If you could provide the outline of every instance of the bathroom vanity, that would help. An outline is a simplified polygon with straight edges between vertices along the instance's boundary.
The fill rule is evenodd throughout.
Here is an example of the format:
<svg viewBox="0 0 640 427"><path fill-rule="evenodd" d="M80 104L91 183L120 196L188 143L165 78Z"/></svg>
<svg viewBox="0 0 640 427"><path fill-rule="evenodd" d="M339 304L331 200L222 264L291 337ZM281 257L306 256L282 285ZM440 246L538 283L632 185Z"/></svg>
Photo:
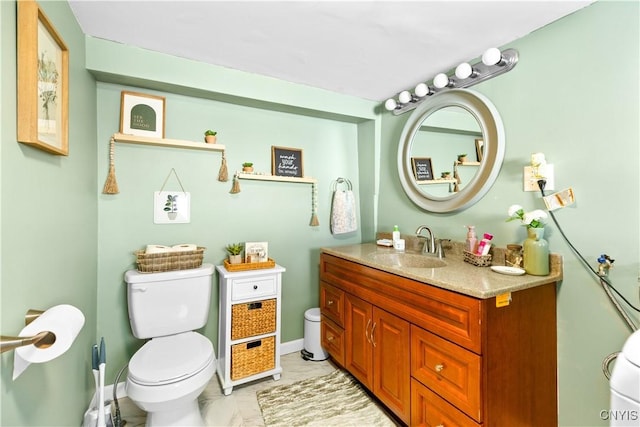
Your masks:
<svg viewBox="0 0 640 427"><path fill-rule="evenodd" d="M507 276L463 262L461 254L448 254L443 268L402 267L386 261L397 251L369 244L322 249L320 267L321 340L323 346L335 362L352 374L404 423L418 426L557 426L556 282L562 279L561 259L556 254L552 256L550 276Z"/></svg>

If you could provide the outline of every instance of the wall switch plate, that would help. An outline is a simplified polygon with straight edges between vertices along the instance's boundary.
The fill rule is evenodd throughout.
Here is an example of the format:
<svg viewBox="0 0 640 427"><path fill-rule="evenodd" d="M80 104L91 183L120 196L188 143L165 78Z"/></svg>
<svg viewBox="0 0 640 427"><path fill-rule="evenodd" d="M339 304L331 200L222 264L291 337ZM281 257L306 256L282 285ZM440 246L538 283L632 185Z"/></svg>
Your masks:
<svg viewBox="0 0 640 427"><path fill-rule="evenodd" d="M524 166L524 186L523 191L540 191L537 181L540 179L535 176L534 169L532 166ZM554 166L551 164L546 164L544 172L546 182L545 191L554 190Z"/></svg>

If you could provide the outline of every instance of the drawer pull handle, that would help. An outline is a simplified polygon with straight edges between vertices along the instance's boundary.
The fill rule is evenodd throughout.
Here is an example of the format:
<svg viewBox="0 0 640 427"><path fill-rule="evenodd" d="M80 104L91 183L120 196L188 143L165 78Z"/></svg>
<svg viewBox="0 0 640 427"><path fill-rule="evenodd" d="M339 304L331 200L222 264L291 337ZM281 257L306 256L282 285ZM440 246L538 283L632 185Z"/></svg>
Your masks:
<svg viewBox="0 0 640 427"><path fill-rule="evenodd" d="M256 290L258 289L258 285L253 285L253 289Z"/></svg>
<svg viewBox="0 0 640 427"><path fill-rule="evenodd" d="M436 427L445 427L444 424L437 424L439 425L435 426Z"/></svg>
<svg viewBox="0 0 640 427"><path fill-rule="evenodd" d="M327 335L327 340L328 342L332 342L334 340L334 336L333 335L329 335L328 337Z"/></svg>
<svg viewBox="0 0 640 427"><path fill-rule="evenodd" d="M443 371L444 369L444 365L442 364L438 364L434 366L436 367L434 368L437 373L438 371L438 373Z"/></svg>
<svg viewBox="0 0 640 427"><path fill-rule="evenodd" d="M248 310L262 309L262 302L254 302L248 304Z"/></svg>
<svg viewBox="0 0 640 427"><path fill-rule="evenodd" d="M334 304L334 301L332 300L328 300L327 302L327 306L330 306Z"/></svg>

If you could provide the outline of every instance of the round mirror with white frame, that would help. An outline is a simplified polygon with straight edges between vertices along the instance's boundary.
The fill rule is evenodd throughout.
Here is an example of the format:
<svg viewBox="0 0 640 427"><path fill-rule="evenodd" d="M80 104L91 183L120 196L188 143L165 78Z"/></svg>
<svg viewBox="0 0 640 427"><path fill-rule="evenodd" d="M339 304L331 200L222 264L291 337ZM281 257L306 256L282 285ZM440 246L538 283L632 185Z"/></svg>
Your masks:
<svg viewBox="0 0 640 427"><path fill-rule="evenodd" d="M418 206L427 211L441 213L466 209L481 199L495 182L503 161L505 146L504 128L499 114L493 104L483 95L467 89L452 89L435 94L420 104L414 111L403 129L398 148L398 172L403 189L409 198ZM457 159L459 154L467 154L467 158L462 160ZM450 172L450 177L443 176L443 172Z"/></svg>

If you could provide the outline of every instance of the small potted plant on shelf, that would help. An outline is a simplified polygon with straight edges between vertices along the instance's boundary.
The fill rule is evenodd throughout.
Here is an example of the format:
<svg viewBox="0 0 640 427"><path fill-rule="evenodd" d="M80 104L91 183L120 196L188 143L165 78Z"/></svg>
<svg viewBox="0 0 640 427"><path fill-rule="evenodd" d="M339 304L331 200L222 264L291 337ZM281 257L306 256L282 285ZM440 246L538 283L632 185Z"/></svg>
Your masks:
<svg viewBox="0 0 640 427"><path fill-rule="evenodd" d="M232 264L238 264L242 263L242 259L241 255L240 255L243 249L243 247L242 243L231 243L226 246L226 249L229 254L229 263Z"/></svg>
<svg viewBox="0 0 640 427"><path fill-rule="evenodd" d="M205 136L205 142L211 144L215 144L216 142L217 136L217 132L212 130L206 130L204 134Z"/></svg>
<svg viewBox="0 0 640 427"><path fill-rule="evenodd" d="M457 158L459 163L465 163L467 160L467 154L465 153L461 154L458 154Z"/></svg>
<svg viewBox="0 0 640 427"><path fill-rule="evenodd" d="M242 164L243 170L243 172L250 173L252 173L254 169L253 167L253 163L251 162L246 162Z"/></svg>
<svg viewBox="0 0 640 427"><path fill-rule="evenodd" d="M449 179L451 177L451 173L448 171L444 172L441 173L441 178L444 179Z"/></svg>

